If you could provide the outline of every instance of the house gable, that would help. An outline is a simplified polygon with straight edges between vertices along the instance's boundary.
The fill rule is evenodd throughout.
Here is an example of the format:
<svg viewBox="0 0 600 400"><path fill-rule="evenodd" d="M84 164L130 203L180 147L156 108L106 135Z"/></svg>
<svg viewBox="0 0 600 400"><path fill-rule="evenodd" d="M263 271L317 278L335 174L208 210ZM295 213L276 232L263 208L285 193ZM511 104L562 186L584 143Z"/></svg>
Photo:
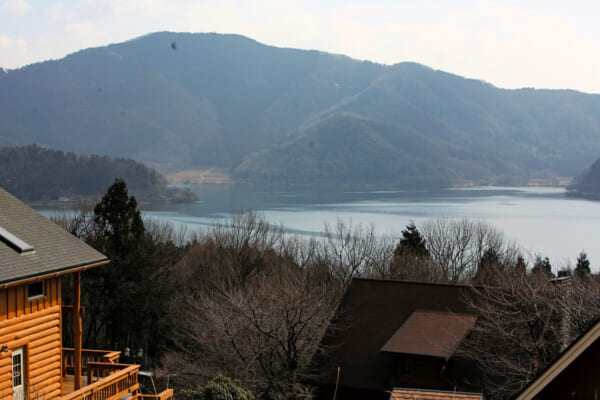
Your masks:
<svg viewBox="0 0 600 400"><path fill-rule="evenodd" d="M472 372L473 370L451 355L467 333L475 319L464 298L471 290L470 286L446 284L369 279L354 279L347 291L340 307L338 319L334 322L322 342L326 354L314 360L317 367L323 370L325 377L320 385L322 398L326 398L337 384L339 391L349 398L360 397L367 393L370 398L388 398L394 386L445 390L454 387L455 379L462 379L460 374L454 374L453 369ZM445 319L458 318L457 328L448 337L444 337L444 350L438 346L425 346L416 354L405 349L411 340L399 336L398 332L404 330L412 331L413 327L428 327L429 339L436 338L436 314ZM336 375L339 367L339 381Z"/></svg>

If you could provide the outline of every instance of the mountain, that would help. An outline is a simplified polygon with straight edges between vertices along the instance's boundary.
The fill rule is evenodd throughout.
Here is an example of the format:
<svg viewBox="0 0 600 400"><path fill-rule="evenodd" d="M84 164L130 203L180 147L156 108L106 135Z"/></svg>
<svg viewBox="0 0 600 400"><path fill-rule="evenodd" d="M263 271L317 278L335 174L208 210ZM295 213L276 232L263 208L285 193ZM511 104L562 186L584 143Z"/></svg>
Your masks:
<svg viewBox="0 0 600 400"><path fill-rule="evenodd" d="M128 157L144 162L173 164L177 167L202 165L233 166L248 152L259 149L284 137L310 115L338 103L342 99L363 89L378 74L382 67L320 52L273 48L236 35L157 33L123 43L81 51L58 61L49 61L10 72L0 79L0 142L19 144L36 143L65 150ZM174 51L171 46L174 41L177 45Z"/></svg>
<svg viewBox="0 0 600 400"><path fill-rule="evenodd" d="M600 153L600 96L565 90L506 90L413 63L386 66L321 52L271 47L239 35L172 33L161 32L113 45L83 50L59 60L44 62L0 74L0 146L35 144L71 151L131 158L165 171L205 167L229 168L238 180L298 183L332 182L398 184L521 183L532 177L572 176Z"/></svg>
<svg viewBox="0 0 600 400"><path fill-rule="evenodd" d="M292 181L298 184L327 184L331 182L348 185L359 184L402 186L444 186L467 181L480 181L491 175L518 176L524 174L510 164L498 159L483 157L475 153L464 152L459 147L447 144L435 139L429 139L407 127L392 126L348 114L336 114L330 118L307 130L306 133L276 147L250 155L234 171L237 176L245 180L261 182L283 183Z"/></svg>
<svg viewBox="0 0 600 400"><path fill-rule="evenodd" d="M578 197L591 198L600 199L600 158L593 163L574 178L572 183L568 188L571 195Z"/></svg>
<svg viewBox="0 0 600 400"><path fill-rule="evenodd" d="M20 198L28 201L47 200L56 200L62 197L98 197L111 185L115 178L119 177L125 180L131 193L141 200L192 200L191 194L167 187L165 178L156 171L132 160L114 158L94 155L90 156L43 148L37 145L9 148L0 148L0 186Z"/></svg>

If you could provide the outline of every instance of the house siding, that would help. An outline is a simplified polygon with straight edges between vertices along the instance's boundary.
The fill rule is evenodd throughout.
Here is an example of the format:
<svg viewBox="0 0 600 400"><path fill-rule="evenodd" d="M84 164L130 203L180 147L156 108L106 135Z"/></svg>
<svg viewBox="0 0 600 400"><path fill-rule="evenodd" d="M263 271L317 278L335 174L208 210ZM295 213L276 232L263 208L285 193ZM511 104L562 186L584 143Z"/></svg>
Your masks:
<svg viewBox="0 0 600 400"><path fill-rule="evenodd" d="M59 397L61 393L61 367L62 357L61 328L61 287L59 278L45 279L45 296L37 299L27 300L27 283L0 290L0 345L7 346L8 350L0 353L0 399L12 399L13 392L12 385L12 351L23 346L24 352L24 371L26 398L32 399L41 398L50 399Z"/></svg>

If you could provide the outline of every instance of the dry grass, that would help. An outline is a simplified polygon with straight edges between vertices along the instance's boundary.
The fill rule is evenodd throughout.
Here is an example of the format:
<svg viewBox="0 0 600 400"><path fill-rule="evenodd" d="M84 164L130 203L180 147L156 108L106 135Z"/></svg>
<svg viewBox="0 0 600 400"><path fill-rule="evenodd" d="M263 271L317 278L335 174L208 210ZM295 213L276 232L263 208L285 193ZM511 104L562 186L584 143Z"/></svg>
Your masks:
<svg viewBox="0 0 600 400"><path fill-rule="evenodd" d="M168 182L172 184L191 184L214 183L221 184L234 183L233 179L226 168L209 168L205 169L190 169L168 174L167 177Z"/></svg>

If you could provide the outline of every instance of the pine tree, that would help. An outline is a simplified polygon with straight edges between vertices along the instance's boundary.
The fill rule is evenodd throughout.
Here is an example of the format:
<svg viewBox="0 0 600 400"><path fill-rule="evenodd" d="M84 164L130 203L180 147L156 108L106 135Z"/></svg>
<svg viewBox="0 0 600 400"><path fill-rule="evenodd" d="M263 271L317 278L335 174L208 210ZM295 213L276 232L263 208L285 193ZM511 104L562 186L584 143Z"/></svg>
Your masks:
<svg viewBox="0 0 600 400"><path fill-rule="evenodd" d="M104 267L90 270L83 281L88 299L90 312L93 316L90 322L90 339L97 342L99 337L101 342L91 344L120 349L128 347L148 348L149 343L139 343L148 329L147 297L151 295L153 288L150 280L152 264L144 252L145 229L135 198L129 196L124 180L117 178L94 209L95 236L90 239L90 244L110 259L110 264ZM134 343L129 341L135 338Z"/></svg>
<svg viewBox="0 0 600 400"><path fill-rule="evenodd" d="M522 276L526 274L527 268L527 263L522 255L519 254L517 257L517 260L515 264L515 270L519 276Z"/></svg>
<svg viewBox="0 0 600 400"><path fill-rule="evenodd" d="M97 248L113 257L126 258L140 243L143 238L145 231L140 211L137 208L137 202L134 196L129 197L124 179L117 178L104 195L100 203L98 203L94 209L94 221L99 230L97 237Z"/></svg>
<svg viewBox="0 0 600 400"><path fill-rule="evenodd" d="M535 275L536 274L542 274L548 277L555 277L552 271L552 267L548 257L543 258L538 255L531 270L531 274Z"/></svg>
<svg viewBox="0 0 600 400"><path fill-rule="evenodd" d="M591 272L590 266L590 262L587 257L587 255L583 250L579 255L577 259L577 262L576 267L574 271L576 276L580 277L581 278L588 277Z"/></svg>
<svg viewBox="0 0 600 400"><path fill-rule="evenodd" d="M484 253L479 262L474 280L479 284L492 284L496 285L502 273L503 266L500 260L497 250L493 248L488 248Z"/></svg>
<svg viewBox="0 0 600 400"><path fill-rule="evenodd" d="M426 240L421 235L413 221L411 221L402 232L403 235L394 252L394 257L399 257L407 255L411 255L417 257L429 257L430 254L426 247Z"/></svg>

